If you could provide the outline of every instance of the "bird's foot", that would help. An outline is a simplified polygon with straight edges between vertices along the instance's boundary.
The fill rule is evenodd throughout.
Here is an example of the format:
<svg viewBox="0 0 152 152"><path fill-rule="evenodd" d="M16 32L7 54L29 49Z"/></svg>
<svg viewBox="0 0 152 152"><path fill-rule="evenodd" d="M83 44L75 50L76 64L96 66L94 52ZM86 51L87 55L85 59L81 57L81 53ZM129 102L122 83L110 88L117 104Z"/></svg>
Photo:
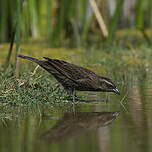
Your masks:
<svg viewBox="0 0 152 152"><path fill-rule="evenodd" d="M72 100L73 103L77 103L79 100L79 99L76 95L74 96L68 96L67 98L68 100Z"/></svg>
<svg viewBox="0 0 152 152"><path fill-rule="evenodd" d="M79 104L77 103L84 102L85 103L86 102L87 103L96 102L96 100L92 100L84 99L80 99L82 98L75 95L74 97L72 96L68 96L68 100L72 100L74 104Z"/></svg>

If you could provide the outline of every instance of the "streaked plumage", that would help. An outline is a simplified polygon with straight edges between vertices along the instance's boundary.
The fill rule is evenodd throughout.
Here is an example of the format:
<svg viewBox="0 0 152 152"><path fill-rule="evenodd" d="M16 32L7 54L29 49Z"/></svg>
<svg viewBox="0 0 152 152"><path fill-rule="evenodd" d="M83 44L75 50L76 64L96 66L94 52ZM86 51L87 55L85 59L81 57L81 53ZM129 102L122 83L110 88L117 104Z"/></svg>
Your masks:
<svg viewBox="0 0 152 152"><path fill-rule="evenodd" d="M97 74L85 68L69 63L62 60L55 59L51 59L47 57L44 57L45 60L39 60L35 58L21 55L18 55L18 57L22 57L21 58L30 60L38 64L54 76L59 83L61 83L65 90L70 94L71 94L77 90L78 91L94 91L109 92L113 92L117 94L120 94L116 86L112 81L111 79L97 75Z"/></svg>

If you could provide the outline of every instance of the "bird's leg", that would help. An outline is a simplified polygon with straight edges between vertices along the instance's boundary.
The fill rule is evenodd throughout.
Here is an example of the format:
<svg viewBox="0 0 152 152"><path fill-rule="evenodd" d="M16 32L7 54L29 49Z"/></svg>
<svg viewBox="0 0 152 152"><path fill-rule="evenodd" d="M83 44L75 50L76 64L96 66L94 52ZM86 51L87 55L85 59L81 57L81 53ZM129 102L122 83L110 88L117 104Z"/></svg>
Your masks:
<svg viewBox="0 0 152 152"><path fill-rule="evenodd" d="M72 93L72 98L74 104L75 101L75 90L73 90Z"/></svg>
<svg viewBox="0 0 152 152"><path fill-rule="evenodd" d="M78 99L80 98L76 95L76 91L74 89L73 94L73 102L76 104L78 104L81 99Z"/></svg>
<svg viewBox="0 0 152 152"><path fill-rule="evenodd" d="M79 103L75 101L79 101L79 99L76 95L76 93L75 89L65 89L68 95L70 100L72 100L72 104L76 104Z"/></svg>
<svg viewBox="0 0 152 152"><path fill-rule="evenodd" d="M76 103L78 103L75 101L79 101L79 99L76 94L76 91L74 89L71 94L73 102Z"/></svg>
<svg viewBox="0 0 152 152"><path fill-rule="evenodd" d="M72 89L65 88L65 89L70 100L72 100L72 109L75 114L75 104L74 106L75 102L74 104L75 98L75 91Z"/></svg>
<svg viewBox="0 0 152 152"><path fill-rule="evenodd" d="M72 95L72 101L73 111L75 115L75 90L73 90L71 91Z"/></svg>
<svg viewBox="0 0 152 152"><path fill-rule="evenodd" d="M67 93L67 95L71 98L69 99L75 100L75 95L76 95L74 90L69 89L65 89Z"/></svg>

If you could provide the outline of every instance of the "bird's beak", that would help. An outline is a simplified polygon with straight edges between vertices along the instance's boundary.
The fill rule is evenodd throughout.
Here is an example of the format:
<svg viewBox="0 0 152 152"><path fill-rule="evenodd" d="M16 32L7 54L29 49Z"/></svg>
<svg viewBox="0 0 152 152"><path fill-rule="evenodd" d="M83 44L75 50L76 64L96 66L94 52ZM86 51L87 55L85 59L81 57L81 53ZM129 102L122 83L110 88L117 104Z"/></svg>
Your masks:
<svg viewBox="0 0 152 152"><path fill-rule="evenodd" d="M119 95L120 95L120 93L118 89L116 88L112 90L114 91L113 92Z"/></svg>

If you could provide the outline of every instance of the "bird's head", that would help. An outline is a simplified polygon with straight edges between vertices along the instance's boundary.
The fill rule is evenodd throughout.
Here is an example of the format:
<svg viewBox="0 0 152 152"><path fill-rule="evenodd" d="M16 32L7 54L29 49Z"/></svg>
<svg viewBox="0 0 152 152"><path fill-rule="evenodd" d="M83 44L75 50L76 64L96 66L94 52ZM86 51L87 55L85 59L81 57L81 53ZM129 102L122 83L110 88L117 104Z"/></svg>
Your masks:
<svg viewBox="0 0 152 152"><path fill-rule="evenodd" d="M113 83L111 79L104 77L100 77L99 80L100 85L100 89L104 92L113 92L119 95L120 95L120 93L115 84Z"/></svg>

